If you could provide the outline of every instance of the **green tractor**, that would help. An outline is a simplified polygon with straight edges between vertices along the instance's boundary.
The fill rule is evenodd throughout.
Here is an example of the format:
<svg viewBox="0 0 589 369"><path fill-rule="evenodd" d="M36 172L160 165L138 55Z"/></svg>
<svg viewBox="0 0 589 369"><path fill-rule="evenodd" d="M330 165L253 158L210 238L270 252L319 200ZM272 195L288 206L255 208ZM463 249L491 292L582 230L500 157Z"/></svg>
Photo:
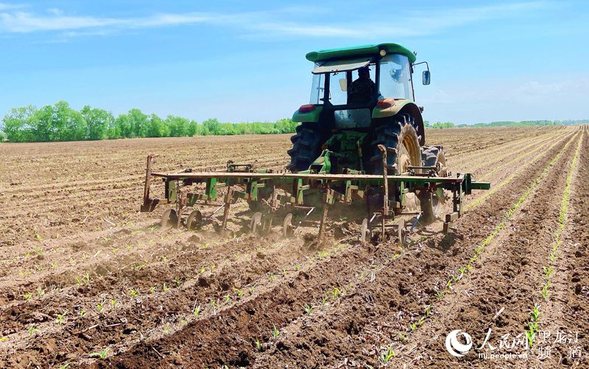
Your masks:
<svg viewBox="0 0 589 369"><path fill-rule="evenodd" d="M423 175L444 177L448 175L443 149L439 146L425 146L425 132L422 114L423 109L415 104L413 77L414 66L424 63L428 68L423 73L422 83L427 86L430 82L430 71L426 62L416 63L415 54L393 42L374 45L309 52L305 58L314 63L310 103L301 106L293 115L293 120L301 123L296 129L296 133L291 139L293 146L288 152L291 158L288 169L296 173L382 174L385 170L390 175ZM437 205L445 199L442 188L434 192L422 188L411 192L417 195L424 222L434 221ZM398 186L387 193L396 213L401 212L407 190ZM375 205L382 202L383 190L378 190L372 195Z"/></svg>

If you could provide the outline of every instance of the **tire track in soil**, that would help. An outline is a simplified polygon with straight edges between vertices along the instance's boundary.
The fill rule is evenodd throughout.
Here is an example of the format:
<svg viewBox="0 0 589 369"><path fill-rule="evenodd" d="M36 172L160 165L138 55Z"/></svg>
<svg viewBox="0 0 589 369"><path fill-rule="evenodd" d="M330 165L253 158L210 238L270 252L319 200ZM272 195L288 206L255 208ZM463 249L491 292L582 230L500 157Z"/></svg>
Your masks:
<svg viewBox="0 0 589 369"><path fill-rule="evenodd" d="M550 355L544 360L535 359L530 361L529 368L536 367L554 368L559 367L584 368L589 366L589 290L589 215L588 211L589 197L589 126L583 126L584 135L577 175L573 182L567 226L564 233L564 240L556 262L554 277L550 289L550 297L548 301L543 303L541 307L540 330L551 334L542 344ZM558 343L557 338L557 332L565 333L571 341L566 343Z"/></svg>
<svg viewBox="0 0 589 369"><path fill-rule="evenodd" d="M416 266L409 273L415 273L415 269L424 270L426 274L415 280L399 282L398 290L406 292L414 286L421 286L421 291L418 287L415 292L409 293L408 299L403 296L397 296L393 305L385 299L381 300L380 310L375 312L368 318L358 315L358 307L367 304L361 298L353 299L335 310L308 321L299 322L291 331L287 342L282 345L292 348L286 352L282 349L275 348L269 353L256 360L255 368L266 368L283 367L287 364L294 367L307 367L311 368L333 366L379 365L378 358L381 352L381 348L395 341L396 345L406 337L408 324L416 321L418 317L436 298L436 292L444 288L447 277L439 278L447 273L448 269L452 270L461 265L455 258L468 259L470 255L460 255L457 250L446 250L452 253L437 259L430 253L426 256L421 255L431 250L427 248L412 256L418 257L413 263L419 265L420 260L433 261L435 267L438 262L443 268L432 267L428 264L422 267ZM489 224L484 218L472 219L481 215L479 209L460 219L463 223L458 227L459 231L472 221L476 224ZM310 344L317 337L325 336L330 331L329 340L334 341L331 347L309 350ZM354 330L362 332L356 335L351 334L337 323L351 315L354 317ZM361 285L358 291L370 291L371 296L383 295L382 290L388 287L381 284L376 286ZM385 279L399 280L404 274L403 270L386 274ZM435 273L439 282L432 282L432 277ZM460 249L472 248L467 242L462 248ZM510 205L499 205L498 209L504 209ZM332 357L318 360L321 355ZM528 170L535 171L535 167L529 165ZM541 168L549 161L547 156ZM531 181L524 173L522 180L526 178ZM356 323L363 318L362 324ZM397 264L390 266L395 269ZM512 197L512 204L516 197ZM558 149L554 148L552 154ZM482 207L488 207L487 203ZM333 327L339 327L339 331Z"/></svg>
<svg viewBox="0 0 589 369"><path fill-rule="evenodd" d="M525 137L530 138L527 134L534 136L542 134L542 129L534 132L524 130L513 135L510 135L508 131L501 129L492 129L481 131L475 129L467 135L467 134L460 135L450 138L441 139L441 142L447 142L444 145L445 150L463 156L474 155L478 155L478 152L486 151L489 149L494 151L494 147L498 145L497 141L502 142L508 142L520 139ZM446 132L449 136L454 133L450 130ZM436 143L438 142L435 138L432 142ZM495 137L495 139L489 139L489 137ZM552 133L556 132L552 129Z"/></svg>
<svg viewBox="0 0 589 369"><path fill-rule="evenodd" d="M460 168L466 168L464 171L468 170L468 166L481 161L488 161L490 159L495 162L499 162L504 159L511 156L515 156L527 149L534 146L534 144L539 144L547 142L557 136L562 136L568 133L564 130L561 132L547 132L532 138L527 137L518 139L513 141L509 141L501 145L490 146L490 149L483 149L479 151L463 153L457 156L450 155L446 158L451 162L453 167Z"/></svg>
<svg viewBox="0 0 589 369"><path fill-rule="evenodd" d="M498 182L493 184L490 190L484 192L480 192L477 196L469 196L467 203L463 207L463 211L467 213L478 206L489 198L493 196L497 193L500 193L503 188L512 182L513 178L522 170L518 167L511 171L505 171L506 176L502 178L502 180ZM570 142L570 138L577 134L572 134L565 137L563 140L555 142L551 145L550 145L548 149L551 149L555 147L561 146L563 142L567 141ZM544 152L541 151L531 159L532 163L536 161L543 156Z"/></svg>
<svg viewBox="0 0 589 369"><path fill-rule="evenodd" d="M489 328L491 328L493 344L497 347L498 338L508 333L512 339L519 335L525 339L524 333L529 315L529 303L543 281L542 267L549 254L553 238L552 234L558 222L562 193L566 179L561 170L568 168L577 146L569 143L565 152L552 167L540 184L518 210L507 226L509 230L498 237L486 247L475 264L475 268L454 285L454 291L441 301L433 304L433 314L417 332L409 337L409 342L402 347L402 355L395 359L393 367L403 368L409 366L426 367L434 365L438 368L454 368L458 365L466 367L495 367L498 362L481 360L474 351L460 359L450 356L444 346L445 335L455 329L466 329L473 337L475 347L481 345ZM501 367L522 367L522 362L517 360L501 360ZM573 138L578 141L582 138L578 134Z"/></svg>
<svg viewBox="0 0 589 369"><path fill-rule="evenodd" d="M261 296L244 305L239 306L222 313L207 324L191 324L175 335L152 343L159 353L164 353L169 361L179 360L183 357L192 365L208 361L215 364L242 362L244 355L250 358L254 353L253 340L263 332L270 333L272 326L281 327L302 315L300 306L292 306L293 301L315 301L319 299L324 289L306 285L299 275L288 287L282 285L277 287L279 293L271 293L267 296ZM497 222L501 219L497 215L499 209L503 209L518 198L518 189L510 188L494 203L486 203L476 211L459 221L461 229L466 229L462 240L457 240L451 247L453 255L448 261L448 244L441 239L427 241L433 246L420 250L418 259L402 257L389 268L385 268L382 278L378 278L378 286L367 286L373 294L368 301L379 301L375 304L385 315L390 313L389 301L397 301L407 311L406 316L414 315L422 310L424 305L415 302L419 300L411 293L424 294L423 290L413 290L418 286L430 285L430 289L424 293L432 299L435 291L431 281L431 272L443 276L448 264L460 265L459 260L468 260L469 256L464 251L467 247L455 247L457 243L468 245L474 239L483 239L488 229L479 225ZM112 362L121 367L150 366L150 360L161 359L149 344L141 344L125 354L113 358ZM324 337L331 329L321 325L305 336L310 343L316 335L323 351L336 353L340 351L329 345L335 343ZM540 172L557 149L548 151L540 166L529 167L523 175L516 177L523 183L531 182L534 173ZM314 270L306 274L315 281L325 283L329 278L340 274L343 262L339 262L337 267L326 275ZM251 317L247 306L262 308L263 317L255 314L260 309L255 309ZM414 265L416 261L428 260L425 275L422 267ZM401 288L397 285L398 277L406 274L406 278ZM364 296L355 295L350 298L360 299L360 306L365 305ZM219 347L232 347L228 352L217 352ZM173 352L177 353L172 359L167 355ZM197 347L199 352L187 352ZM94 365L106 367L104 363ZM363 316L374 317L369 313ZM366 325L372 319L366 319ZM353 306L358 306L355 300Z"/></svg>

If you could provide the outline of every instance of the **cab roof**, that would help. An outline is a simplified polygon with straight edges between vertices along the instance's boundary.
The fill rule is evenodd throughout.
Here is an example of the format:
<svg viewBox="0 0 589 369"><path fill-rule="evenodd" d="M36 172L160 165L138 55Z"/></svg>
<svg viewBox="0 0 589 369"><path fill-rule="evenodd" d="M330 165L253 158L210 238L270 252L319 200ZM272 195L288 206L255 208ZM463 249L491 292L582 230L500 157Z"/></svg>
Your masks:
<svg viewBox="0 0 589 369"><path fill-rule="evenodd" d="M409 61L413 64L416 60L415 54L399 44L391 43L382 43L380 44L374 44L351 47L332 49L322 50L310 52L306 54L306 59L312 62L353 58L362 57L360 56L375 57L379 56L382 49L388 54L400 54L408 57Z"/></svg>

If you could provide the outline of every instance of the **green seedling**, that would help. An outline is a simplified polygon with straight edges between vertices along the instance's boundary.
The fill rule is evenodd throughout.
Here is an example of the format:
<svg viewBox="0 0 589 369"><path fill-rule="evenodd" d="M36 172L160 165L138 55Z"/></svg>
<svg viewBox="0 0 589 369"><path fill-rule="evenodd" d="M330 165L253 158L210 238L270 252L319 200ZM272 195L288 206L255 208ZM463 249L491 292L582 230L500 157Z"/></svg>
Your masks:
<svg viewBox="0 0 589 369"><path fill-rule="evenodd" d="M535 305L531 312L531 317L533 322L537 322L539 318L540 314L539 307L538 305Z"/></svg>
<svg viewBox="0 0 589 369"><path fill-rule="evenodd" d="M431 305L428 305L425 310L424 312L426 317L429 317L431 314Z"/></svg>
<svg viewBox="0 0 589 369"><path fill-rule="evenodd" d="M163 292L168 292L169 290L169 288L165 282L163 284Z"/></svg>
<svg viewBox="0 0 589 369"><path fill-rule="evenodd" d="M108 348L106 348L98 352L90 353L89 356L94 358L99 358L102 360L106 359L108 356Z"/></svg>
<svg viewBox="0 0 589 369"><path fill-rule="evenodd" d="M135 289L130 289L129 291L129 295L133 298L137 298L139 296L139 292Z"/></svg>
<svg viewBox="0 0 589 369"><path fill-rule="evenodd" d="M546 282L548 283L545 283L541 291L541 295L544 300L547 301L549 296L549 288L550 282Z"/></svg>
<svg viewBox="0 0 589 369"><path fill-rule="evenodd" d="M193 310L193 315L196 317L200 316L201 310L201 306L199 305L200 306L196 306Z"/></svg>
<svg viewBox="0 0 589 369"><path fill-rule="evenodd" d="M418 327L417 324L418 323L410 323L410 329L412 332L416 331Z"/></svg>
<svg viewBox="0 0 589 369"><path fill-rule="evenodd" d="M28 330L27 330L29 335L31 336L36 334L38 331L38 327L37 329L34 325L30 325L32 326L29 326Z"/></svg>
<svg viewBox="0 0 589 369"><path fill-rule="evenodd" d="M390 346L383 352L382 352L379 358L380 358L381 363L386 364L395 356L394 350Z"/></svg>
<svg viewBox="0 0 589 369"><path fill-rule="evenodd" d="M27 302L31 300L33 296L33 294L29 292L28 292L23 295L23 296L25 300L26 302L27 300Z"/></svg>
<svg viewBox="0 0 589 369"><path fill-rule="evenodd" d="M331 296L335 299L339 298L342 294L342 292L339 288L335 287L331 292Z"/></svg>
<svg viewBox="0 0 589 369"><path fill-rule="evenodd" d="M275 327L277 326L273 325L272 333L272 337L276 339L277 338L279 337L280 333L280 331Z"/></svg>
<svg viewBox="0 0 589 369"><path fill-rule="evenodd" d="M56 319L57 320L55 320L57 324L61 324L60 325L65 323L65 317L66 313L65 312L62 314L57 314Z"/></svg>
<svg viewBox="0 0 589 369"><path fill-rule="evenodd" d="M98 312L98 313L102 313L104 309L104 304L102 303L98 303L96 307L96 308Z"/></svg>
<svg viewBox="0 0 589 369"><path fill-rule="evenodd" d="M76 277L76 284L79 285L89 285L90 283L90 275L89 273L85 273L84 275Z"/></svg>
<svg viewBox="0 0 589 369"><path fill-rule="evenodd" d="M87 313L86 310L82 309L81 311L80 309L79 316L83 318L84 317L85 317Z"/></svg>
<svg viewBox="0 0 589 369"><path fill-rule="evenodd" d="M303 307L306 314L309 315L313 312L313 306L308 304L305 304Z"/></svg>
<svg viewBox="0 0 589 369"><path fill-rule="evenodd" d="M255 342L255 347L258 352L261 352L263 347L262 348L262 344L259 339L256 339Z"/></svg>
<svg viewBox="0 0 589 369"><path fill-rule="evenodd" d="M530 348L532 347L536 336L536 334L538 331L538 322L540 315L539 306L535 305L530 314L530 321L528 324L528 329L526 332L526 337Z"/></svg>
<svg viewBox="0 0 589 369"><path fill-rule="evenodd" d="M235 292L239 299L241 299L244 295L244 291L241 289L234 288L233 291Z"/></svg>

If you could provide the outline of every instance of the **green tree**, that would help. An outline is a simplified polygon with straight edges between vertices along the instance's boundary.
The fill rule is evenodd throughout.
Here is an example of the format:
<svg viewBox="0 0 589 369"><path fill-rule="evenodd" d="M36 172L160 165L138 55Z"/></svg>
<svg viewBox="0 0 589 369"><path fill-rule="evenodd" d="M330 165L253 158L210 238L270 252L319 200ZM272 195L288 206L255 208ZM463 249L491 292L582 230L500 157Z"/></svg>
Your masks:
<svg viewBox="0 0 589 369"><path fill-rule="evenodd" d="M203 125L203 135L219 135L221 132L221 125L217 119L207 119L202 123Z"/></svg>
<svg viewBox="0 0 589 369"><path fill-rule="evenodd" d="M3 117L4 132L8 140L12 142L27 142L36 140L33 134L33 127L32 120L37 110L34 106L30 105L25 107L14 108L7 114Z"/></svg>
<svg viewBox="0 0 589 369"><path fill-rule="evenodd" d="M82 108L80 112L87 124L87 131L86 138L90 140L101 140L110 137L109 131L114 125L115 120L112 114L103 109L93 108L87 105Z"/></svg>
<svg viewBox="0 0 589 369"><path fill-rule="evenodd" d="M114 128L111 132L111 138L128 138L133 137L132 127L128 114L120 114L115 120Z"/></svg>
<svg viewBox="0 0 589 369"><path fill-rule="evenodd" d="M86 139L86 133L87 127L86 122L81 114L77 111L71 109L68 103L64 101L60 101L53 105L48 105L35 112L31 122L33 129L33 135L36 141L64 141L81 140Z"/></svg>
<svg viewBox="0 0 589 369"><path fill-rule="evenodd" d="M191 137L196 135L198 132L198 124L196 121L192 120L191 122L190 120L187 130L187 136Z"/></svg>
<svg viewBox="0 0 589 369"><path fill-rule="evenodd" d="M128 115L129 123L131 127L131 131L132 137L147 137L148 131L148 116L141 112L141 110L134 108L129 111Z"/></svg>
<svg viewBox="0 0 589 369"><path fill-rule="evenodd" d="M172 137L180 137L189 135L190 127L191 123L188 119L176 116L170 115L166 119L166 125L169 130L169 135Z"/></svg>
<svg viewBox="0 0 589 369"><path fill-rule="evenodd" d="M148 128L147 137L165 137L169 135L169 129L161 118L154 114L148 117Z"/></svg>

